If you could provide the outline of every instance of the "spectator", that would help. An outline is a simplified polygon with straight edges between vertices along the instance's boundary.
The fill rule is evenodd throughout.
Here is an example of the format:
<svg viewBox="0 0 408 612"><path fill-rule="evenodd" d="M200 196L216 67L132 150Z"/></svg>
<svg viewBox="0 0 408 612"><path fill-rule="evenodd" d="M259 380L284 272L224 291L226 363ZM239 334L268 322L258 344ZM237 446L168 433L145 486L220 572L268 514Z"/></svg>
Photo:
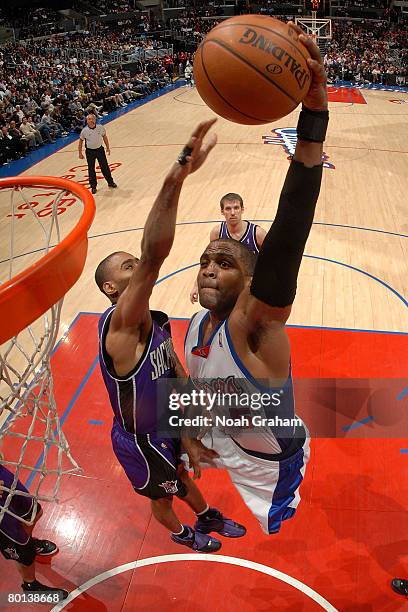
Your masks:
<svg viewBox="0 0 408 612"><path fill-rule="evenodd" d="M23 117L22 122L20 126L20 130L26 140L28 140L30 147L37 147L43 144L43 139L40 133L37 129L33 128L28 121L27 117Z"/></svg>

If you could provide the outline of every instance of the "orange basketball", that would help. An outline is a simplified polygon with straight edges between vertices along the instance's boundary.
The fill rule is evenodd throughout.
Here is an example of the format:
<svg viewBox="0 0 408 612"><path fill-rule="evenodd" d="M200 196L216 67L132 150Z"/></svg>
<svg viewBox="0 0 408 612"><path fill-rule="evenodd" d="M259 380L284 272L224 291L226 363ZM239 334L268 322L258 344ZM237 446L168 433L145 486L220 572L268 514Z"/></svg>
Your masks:
<svg viewBox="0 0 408 612"><path fill-rule="evenodd" d="M265 124L281 118L293 111L307 94L311 81L311 74L306 60L311 56L302 42L296 40L297 35L284 23L271 17L258 15L240 15L224 21L211 30L202 42L196 53L194 64L194 77L197 89L204 102L217 114L231 121L242 124Z"/></svg>

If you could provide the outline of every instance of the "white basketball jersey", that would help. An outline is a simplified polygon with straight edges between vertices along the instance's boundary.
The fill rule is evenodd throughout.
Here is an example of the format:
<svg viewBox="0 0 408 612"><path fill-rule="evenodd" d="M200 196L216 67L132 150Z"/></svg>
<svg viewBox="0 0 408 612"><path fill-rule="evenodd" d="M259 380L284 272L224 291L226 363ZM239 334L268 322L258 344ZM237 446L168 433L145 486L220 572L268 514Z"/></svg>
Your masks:
<svg viewBox="0 0 408 612"><path fill-rule="evenodd" d="M268 409L260 407L253 409L254 401L245 410L252 420L252 416L274 418L280 423L275 427L268 422L267 426L257 425L251 428L235 428L231 432L227 427L223 429L224 433L230 435L242 448L266 454L278 454L282 452L289 446L294 434L294 427L292 423L281 425L281 421L293 420L295 416L291 373L282 388L272 389L262 385L260 381L254 379L239 358L233 346L228 327L228 320L222 322L214 331L204 347L202 342L204 324L209 316L209 311L204 310L194 315L190 322L185 341L185 356L190 376L196 388L203 389L207 392L235 393L244 394L253 398L262 394L268 394L272 397L278 397L278 403L272 402ZM239 408L242 414L241 404ZM222 412L225 413L225 405Z"/></svg>

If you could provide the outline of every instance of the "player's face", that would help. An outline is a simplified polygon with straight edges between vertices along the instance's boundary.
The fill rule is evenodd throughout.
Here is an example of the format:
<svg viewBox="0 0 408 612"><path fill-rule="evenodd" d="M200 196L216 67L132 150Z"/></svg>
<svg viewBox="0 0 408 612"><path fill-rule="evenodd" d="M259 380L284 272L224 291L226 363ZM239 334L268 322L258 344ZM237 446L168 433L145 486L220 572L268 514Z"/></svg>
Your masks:
<svg viewBox="0 0 408 612"><path fill-rule="evenodd" d="M110 263L110 273L109 275L110 279L107 284L110 286L110 293L118 297L121 295L128 285L135 268L140 260L134 256L125 252L119 252Z"/></svg>
<svg viewBox="0 0 408 612"><path fill-rule="evenodd" d="M238 200L230 201L225 202L222 212L226 220L229 225L234 225L238 224L241 220L242 216L243 208Z"/></svg>
<svg viewBox="0 0 408 612"><path fill-rule="evenodd" d="M197 280L200 305L212 311L218 313L222 316L228 316L234 307L238 297L244 288L246 278L243 266L231 241L231 245L226 244L218 245L211 243L206 249L200 259L200 268Z"/></svg>

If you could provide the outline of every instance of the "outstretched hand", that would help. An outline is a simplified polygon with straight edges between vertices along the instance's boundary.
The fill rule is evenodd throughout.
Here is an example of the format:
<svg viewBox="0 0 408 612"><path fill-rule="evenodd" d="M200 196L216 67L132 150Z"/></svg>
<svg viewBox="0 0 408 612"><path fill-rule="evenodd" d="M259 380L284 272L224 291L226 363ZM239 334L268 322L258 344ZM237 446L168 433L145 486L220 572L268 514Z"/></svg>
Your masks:
<svg viewBox="0 0 408 612"><path fill-rule="evenodd" d="M306 60L311 71L312 79L308 93L303 101L304 106L315 111L324 111L328 109L327 76L319 48L314 41L312 37L306 35L299 26L292 22L288 24L298 37L299 41L307 48L311 57Z"/></svg>
<svg viewBox="0 0 408 612"><path fill-rule="evenodd" d="M170 176L177 180L183 181L188 175L193 173L201 167L207 158L211 150L215 147L217 140L216 134L213 134L207 143L203 145L203 141L208 132L217 120L217 117L200 123L192 134L183 151L179 159L182 158L185 163L176 162L173 166L170 172Z"/></svg>
<svg viewBox="0 0 408 612"><path fill-rule="evenodd" d="M201 478L201 470L200 461L209 462L219 456L215 451L204 446L202 442L194 438L188 437L184 437L182 434L182 445L188 456L189 462L189 468L193 470L193 480Z"/></svg>

